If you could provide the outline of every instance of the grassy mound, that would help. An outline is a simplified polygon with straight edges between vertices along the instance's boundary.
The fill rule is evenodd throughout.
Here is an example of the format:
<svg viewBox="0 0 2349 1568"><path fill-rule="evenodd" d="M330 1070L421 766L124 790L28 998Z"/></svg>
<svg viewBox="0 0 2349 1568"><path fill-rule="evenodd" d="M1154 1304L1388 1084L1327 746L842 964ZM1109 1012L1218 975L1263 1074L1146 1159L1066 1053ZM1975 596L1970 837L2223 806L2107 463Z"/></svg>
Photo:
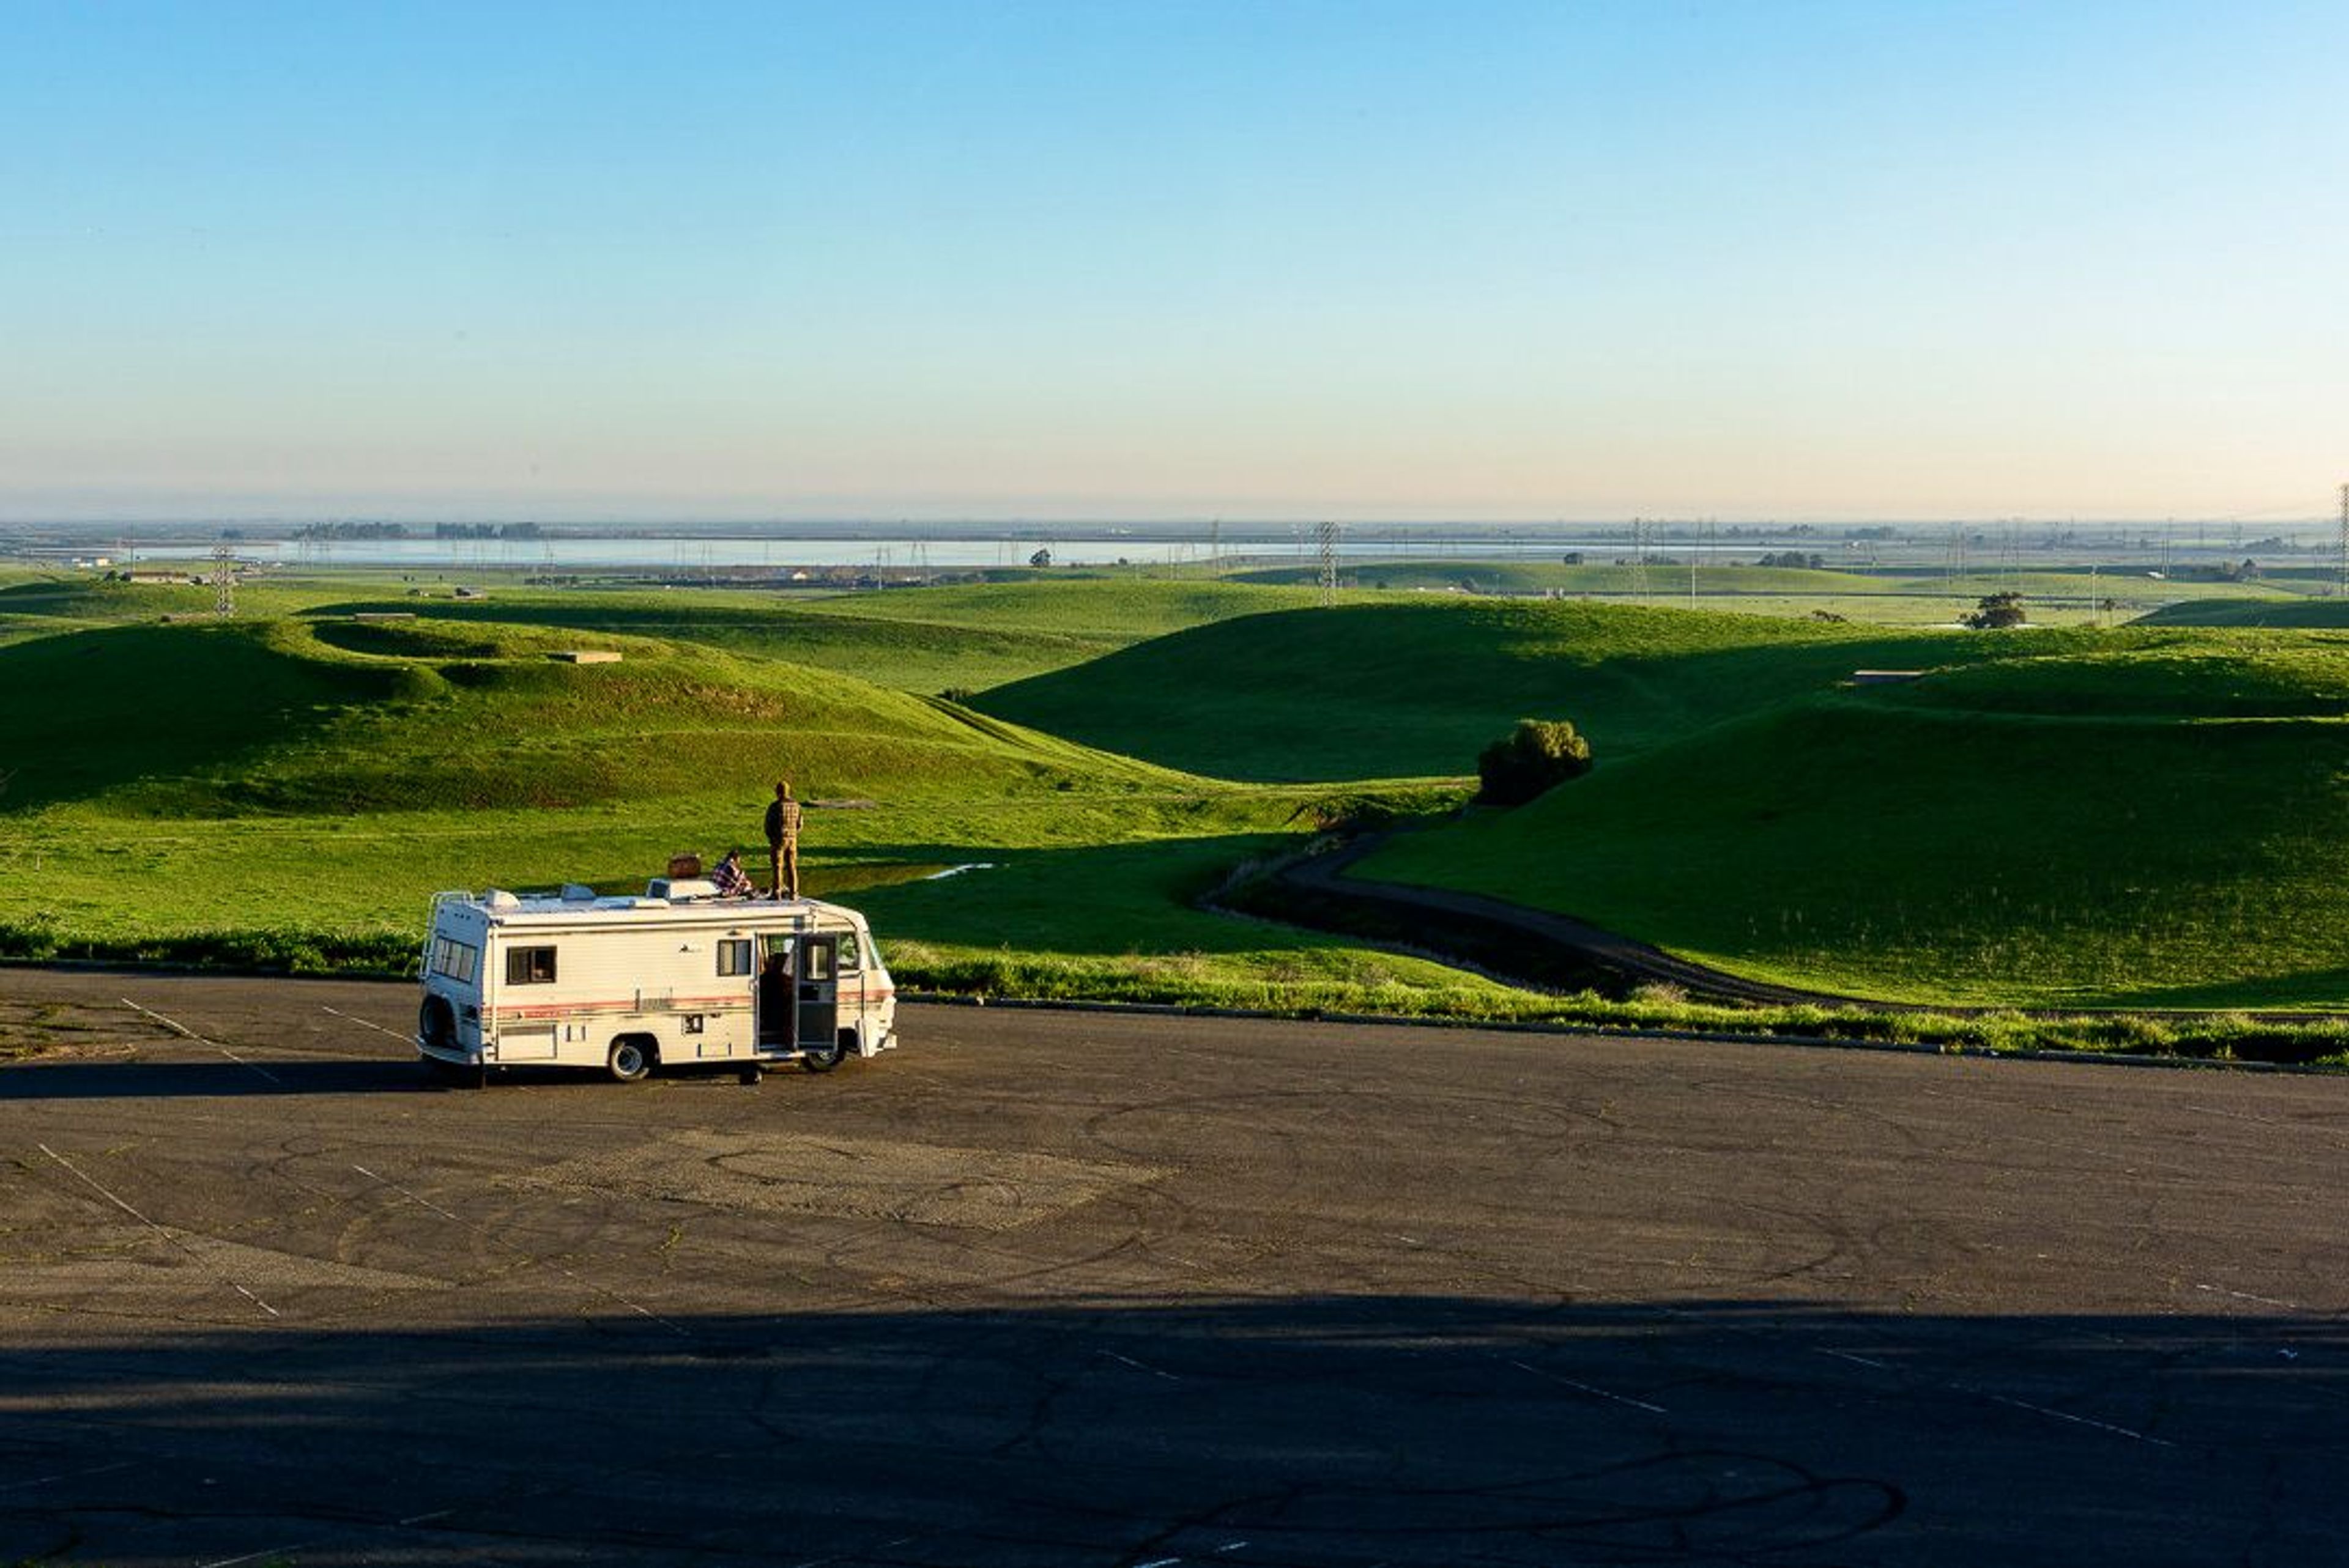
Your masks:
<svg viewBox="0 0 2349 1568"><path fill-rule="evenodd" d="M2149 625L2312 629L2349 627L2349 601L2335 597L2290 599L2278 597L2250 600L2232 598L2199 598L2162 607L2143 616L2137 624Z"/></svg>
<svg viewBox="0 0 2349 1568"><path fill-rule="evenodd" d="M761 794L774 777L790 774L805 795L957 795L1164 780L1157 771L841 675L688 645L490 624L243 621L123 627L46 638L0 650L0 732L10 736L8 808L78 799L152 816L463 810ZM585 645L623 654L618 664L567 665L549 655Z"/></svg>
<svg viewBox="0 0 2349 1568"><path fill-rule="evenodd" d="M1462 888L1578 915L1742 973L1859 995L1961 1002L2117 1006L2292 1006L2349 1004L2349 653L2334 643L2234 638L2209 645L2156 645L2129 658L2095 652L1998 662L1901 686L1822 694L1609 767L1518 811L1486 815L1400 842L1362 866L1362 875Z"/></svg>
<svg viewBox="0 0 2349 1568"><path fill-rule="evenodd" d="M1071 579L816 595L719 589L500 588L480 602L426 596L340 601L317 604L316 614L338 616L357 612L408 612L433 621L539 625L692 643L849 673L864 680L908 691L977 690L1073 665L1162 633L1303 601L1309 596L1205 582Z"/></svg>
<svg viewBox="0 0 2349 1568"><path fill-rule="evenodd" d="M0 583L0 645L61 632L98 625L209 612L212 603L212 590L180 584L136 584L106 581L92 574L11 572Z"/></svg>
<svg viewBox="0 0 2349 1568"><path fill-rule="evenodd" d="M357 612L409 612L425 620L466 624L528 625L686 643L842 672L901 690L934 693L953 686L981 686L1083 662L1120 643L1038 630L955 624L834 611L812 613L836 603L857 607L878 602L878 594L835 601L791 599L772 593L703 589L668 591L514 589L499 591L487 600L411 599L347 600L316 606L316 614L337 616Z"/></svg>
<svg viewBox="0 0 2349 1568"><path fill-rule="evenodd" d="M6 736L4 767L10 777L0 805L14 810L102 795L152 780L233 769L288 744L300 745L341 714L424 689L419 676L393 666L305 655L307 634L287 624L133 624L45 636L0 649L0 733Z"/></svg>
<svg viewBox="0 0 2349 1568"><path fill-rule="evenodd" d="M1568 717L1591 738L1602 762L1827 686L1869 665L1924 665L1986 658L2064 634L2035 633L2005 641L1961 633L1893 634L1792 620L1574 602L1385 601L1248 616L1155 640L1083 665L992 690L978 700L988 712L1109 749L1220 777L1268 779L1330 779L1470 773L1478 750L1521 717Z"/></svg>

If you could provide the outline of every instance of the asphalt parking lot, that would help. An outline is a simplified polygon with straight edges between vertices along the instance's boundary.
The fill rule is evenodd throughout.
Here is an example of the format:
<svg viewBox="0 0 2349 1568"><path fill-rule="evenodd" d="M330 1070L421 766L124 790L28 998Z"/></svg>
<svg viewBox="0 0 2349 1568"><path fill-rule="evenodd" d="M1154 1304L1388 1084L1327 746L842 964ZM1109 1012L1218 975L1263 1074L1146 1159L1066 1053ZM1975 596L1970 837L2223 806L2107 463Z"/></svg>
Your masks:
<svg viewBox="0 0 2349 1568"><path fill-rule="evenodd" d="M900 1051L822 1077L525 1079L473 1091L430 1088L414 1066L408 986L0 970L0 1560L107 1564L776 1563L792 1565L1777 1563L2311 1563L2340 1558L2349 1427L2349 1080L1754 1047L967 1008L909 1008Z"/></svg>

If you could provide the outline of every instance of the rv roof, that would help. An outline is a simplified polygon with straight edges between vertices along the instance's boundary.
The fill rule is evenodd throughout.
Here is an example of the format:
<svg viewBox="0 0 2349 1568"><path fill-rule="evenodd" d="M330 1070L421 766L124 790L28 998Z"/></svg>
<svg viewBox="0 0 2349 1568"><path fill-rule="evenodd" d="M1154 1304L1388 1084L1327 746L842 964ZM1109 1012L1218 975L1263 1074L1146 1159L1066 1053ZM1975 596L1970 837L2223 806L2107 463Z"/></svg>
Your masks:
<svg viewBox="0 0 2349 1568"><path fill-rule="evenodd" d="M693 897L675 899L623 895L596 897L588 901L555 893L518 894L492 889L478 897L464 900L481 910L492 923L591 920L615 923L646 920L683 923L765 923L771 920L827 915L851 919L852 911L813 899L780 900Z"/></svg>

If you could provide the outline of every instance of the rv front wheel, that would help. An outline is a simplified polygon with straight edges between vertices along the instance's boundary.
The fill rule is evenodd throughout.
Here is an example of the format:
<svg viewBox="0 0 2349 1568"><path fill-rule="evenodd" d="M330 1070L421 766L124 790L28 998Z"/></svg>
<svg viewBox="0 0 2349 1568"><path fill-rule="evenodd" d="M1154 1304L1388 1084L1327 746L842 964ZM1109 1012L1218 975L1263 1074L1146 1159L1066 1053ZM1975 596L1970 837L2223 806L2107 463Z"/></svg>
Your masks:
<svg viewBox="0 0 2349 1568"><path fill-rule="evenodd" d="M622 1082L634 1082L645 1078L651 1070L655 1057L648 1041L641 1036L624 1036L613 1040L607 1057L607 1069L614 1079Z"/></svg>
<svg viewBox="0 0 2349 1568"><path fill-rule="evenodd" d="M836 1037L828 1044L812 1043L804 1048L801 1059L805 1068L812 1073L826 1073L838 1066L848 1047L842 1038Z"/></svg>

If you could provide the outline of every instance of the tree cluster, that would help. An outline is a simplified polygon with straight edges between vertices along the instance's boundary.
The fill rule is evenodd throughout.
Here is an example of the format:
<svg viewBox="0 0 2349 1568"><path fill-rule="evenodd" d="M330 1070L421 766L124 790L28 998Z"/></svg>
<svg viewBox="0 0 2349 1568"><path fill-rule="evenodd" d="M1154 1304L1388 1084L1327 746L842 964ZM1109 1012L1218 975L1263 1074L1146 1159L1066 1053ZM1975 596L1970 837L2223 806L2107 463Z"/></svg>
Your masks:
<svg viewBox="0 0 2349 1568"><path fill-rule="evenodd" d="M1979 600L1977 608L1961 618L1962 624L1974 629L1997 629L2024 624L2026 618L2020 592L2005 591L1983 596Z"/></svg>
<svg viewBox="0 0 2349 1568"><path fill-rule="evenodd" d="M1477 800L1504 807L1525 804L1556 785L1588 773L1593 765L1591 747L1570 722L1527 719L1520 719L1512 734L1487 746L1477 759L1481 786Z"/></svg>

